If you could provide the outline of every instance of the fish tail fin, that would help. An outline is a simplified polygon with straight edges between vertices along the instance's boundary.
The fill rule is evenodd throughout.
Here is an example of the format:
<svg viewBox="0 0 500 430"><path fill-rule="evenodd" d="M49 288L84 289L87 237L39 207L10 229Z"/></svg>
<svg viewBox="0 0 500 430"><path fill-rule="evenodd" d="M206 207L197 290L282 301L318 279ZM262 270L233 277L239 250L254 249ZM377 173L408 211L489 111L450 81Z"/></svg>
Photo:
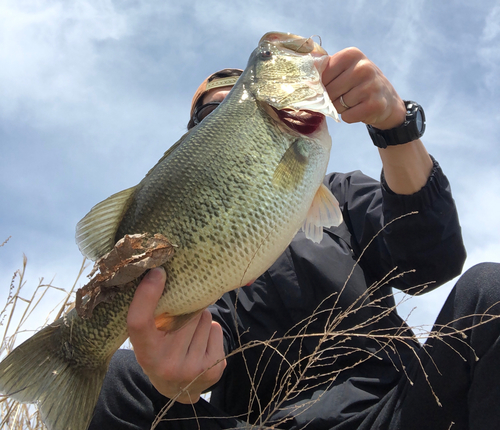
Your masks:
<svg viewBox="0 0 500 430"><path fill-rule="evenodd" d="M75 365L69 353L64 350L66 346L57 321L41 330L10 353L0 364L0 392L23 403L36 403L41 414L42 418L49 430L87 430L99 395L104 377L107 370L108 362L104 362L99 366L84 367Z"/></svg>

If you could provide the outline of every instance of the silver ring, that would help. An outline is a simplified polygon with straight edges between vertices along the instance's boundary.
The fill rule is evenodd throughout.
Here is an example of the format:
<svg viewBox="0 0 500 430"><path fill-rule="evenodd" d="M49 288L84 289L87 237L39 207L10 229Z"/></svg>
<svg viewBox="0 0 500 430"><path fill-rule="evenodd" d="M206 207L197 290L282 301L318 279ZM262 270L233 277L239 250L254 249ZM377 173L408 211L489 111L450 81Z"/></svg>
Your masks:
<svg viewBox="0 0 500 430"><path fill-rule="evenodd" d="M340 98L340 103L346 110L350 109L350 105L349 107L345 102L343 98L343 95L341 95Z"/></svg>

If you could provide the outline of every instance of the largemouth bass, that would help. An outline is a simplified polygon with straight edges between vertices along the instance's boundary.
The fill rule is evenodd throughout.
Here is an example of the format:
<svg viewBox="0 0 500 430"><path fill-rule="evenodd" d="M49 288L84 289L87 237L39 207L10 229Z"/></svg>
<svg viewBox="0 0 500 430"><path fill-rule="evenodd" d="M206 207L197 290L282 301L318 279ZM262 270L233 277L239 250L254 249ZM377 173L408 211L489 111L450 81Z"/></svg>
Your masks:
<svg viewBox="0 0 500 430"><path fill-rule="evenodd" d="M322 183L328 163L331 141L324 116L338 117L321 81L321 75L328 57L326 51L312 40L289 34L272 32L264 35L249 60L247 67L229 94L215 111L173 145L138 185L114 195L94 207L77 225L77 243L84 254L95 261L112 249L116 242L127 234L161 233L176 246L174 255L165 265L167 281L156 311L158 326L167 331L176 330L226 292L250 284L268 268L286 248L301 226L309 238L317 242L321 240L324 226L337 226L342 219L337 201ZM22 402L36 402L49 430L84 430L88 427L111 356L127 338L126 317L135 287L121 289L111 302L98 304L89 319L81 318L75 310L40 331L17 348L0 364L0 391Z"/></svg>

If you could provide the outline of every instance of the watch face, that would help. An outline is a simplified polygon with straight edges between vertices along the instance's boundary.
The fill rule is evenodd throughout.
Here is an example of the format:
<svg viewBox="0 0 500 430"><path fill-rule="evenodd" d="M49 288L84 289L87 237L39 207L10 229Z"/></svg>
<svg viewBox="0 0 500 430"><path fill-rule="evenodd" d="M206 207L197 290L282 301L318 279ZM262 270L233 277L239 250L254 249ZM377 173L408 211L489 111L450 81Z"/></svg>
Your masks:
<svg viewBox="0 0 500 430"><path fill-rule="evenodd" d="M423 130L424 122L423 118L422 111L419 109L416 114L416 124L418 132L421 133Z"/></svg>

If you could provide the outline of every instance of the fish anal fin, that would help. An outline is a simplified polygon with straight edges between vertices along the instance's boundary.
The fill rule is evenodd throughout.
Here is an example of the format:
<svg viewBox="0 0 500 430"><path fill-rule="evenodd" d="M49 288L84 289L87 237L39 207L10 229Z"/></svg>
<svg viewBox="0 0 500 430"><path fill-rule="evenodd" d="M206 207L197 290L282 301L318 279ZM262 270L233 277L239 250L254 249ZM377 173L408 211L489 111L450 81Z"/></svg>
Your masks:
<svg viewBox="0 0 500 430"><path fill-rule="evenodd" d="M161 314L155 317L155 324L157 329L170 333L174 332L180 329L186 325L190 321L202 312L203 312L203 309L191 313L178 315L170 315L166 313Z"/></svg>
<svg viewBox="0 0 500 430"><path fill-rule="evenodd" d="M321 185L316 193L302 228L305 233L306 237L317 243L321 241L323 234L323 227L337 227L342 221L342 214L337 200L328 188L323 183Z"/></svg>

